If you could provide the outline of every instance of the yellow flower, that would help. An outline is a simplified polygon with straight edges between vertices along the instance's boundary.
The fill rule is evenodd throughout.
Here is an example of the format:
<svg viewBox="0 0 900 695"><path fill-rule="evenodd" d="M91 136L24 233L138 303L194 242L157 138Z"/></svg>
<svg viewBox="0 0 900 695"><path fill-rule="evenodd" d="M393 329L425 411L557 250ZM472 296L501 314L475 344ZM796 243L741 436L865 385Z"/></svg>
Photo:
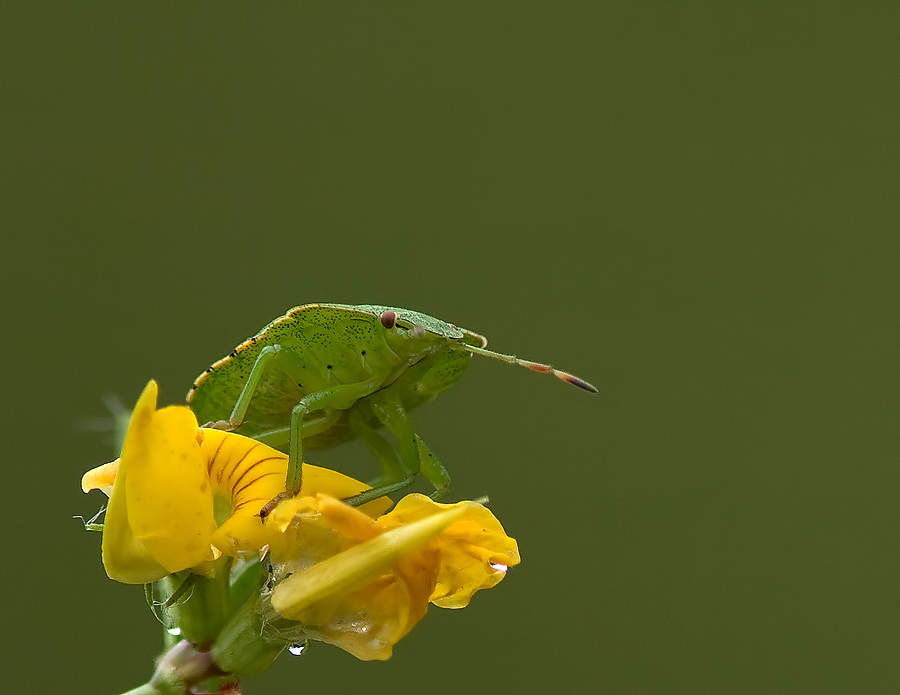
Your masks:
<svg viewBox="0 0 900 695"><path fill-rule="evenodd" d="M184 406L172 406L156 410L157 384L150 380L139 399L131 416L120 459L87 472L82 479L83 491L100 488L110 495L103 531L102 558L108 577L126 583L147 583L187 568L202 574L210 571L211 563L222 552L234 556L242 552L255 552L267 544L270 534L258 513L264 504L284 490L287 456L261 443L233 433L199 428L194 414ZM343 498L370 489L365 484L338 473L305 464L302 495L323 491ZM390 499L380 498L359 508L376 515L390 506Z"/></svg>
<svg viewBox="0 0 900 695"><path fill-rule="evenodd" d="M294 636L320 640L338 646L362 660L389 659L393 647L425 614L429 601L443 607L464 607L476 591L496 585L505 575L505 568L520 562L516 542L507 536L491 511L473 501L442 506L419 494L407 495L393 511L376 520L322 493L314 497L298 497L281 503L268 518L284 535L270 545L278 582L271 596L272 607L280 616L303 624Z"/></svg>

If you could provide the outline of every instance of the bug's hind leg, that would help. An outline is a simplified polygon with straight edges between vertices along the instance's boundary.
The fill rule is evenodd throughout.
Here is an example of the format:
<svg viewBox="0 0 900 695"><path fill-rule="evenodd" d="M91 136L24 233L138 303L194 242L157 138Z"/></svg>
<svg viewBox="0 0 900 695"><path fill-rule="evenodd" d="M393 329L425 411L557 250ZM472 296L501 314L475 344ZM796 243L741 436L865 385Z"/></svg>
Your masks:
<svg viewBox="0 0 900 695"><path fill-rule="evenodd" d="M421 469L424 476L431 482L435 489L429 496L434 500L439 501L444 497L449 489L450 483L450 477L448 472L437 457L424 442L420 436L416 435L416 439L420 454Z"/></svg>
<svg viewBox="0 0 900 695"><path fill-rule="evenodd" d="M438 459L415 431L396 389L388 388L368 399L373 411L386 428L397 438L400 452L400 459L409 476L413 477L421 471L436 490L432 495L435 499L441 498L448 491L450 480L449 475Z"/></svg>
<svg viewBox="0 0 900 695"><path fill-rule="evenodd" d="M243 387L230 416L227 420L223 420L207 423L202 426L227 431L232 431L240 427L244 420L252 397L256 391L262 376L266 368L281 352L282 348L278 345L269 345L260 350L249 375Z"/></svg>
<svg viewBox="0 0 900 695"><path fill-rule="evenodd" d="M290 351L283 350L280 345L269 345L262 349L256 359L249 375L242 388L231 414L228 419L208 423L202 426L227 431L234 431L243 424L250 402L258 387L264 373L271 364L281 361L284 366L290 366L295 358ZM327 412L322 417L301 422L302 436L308 437L328 429L339 418L340 412ZM253 438L270 446L278 447L288 443L291 435L291 428L280 428L257 434ZM321 392L309 395L314 399L320 396ZM309 407L306 412L318 409L315 407ZM317 406L321 408L328 407L328 404ZM355 387L355 383L346 386Z"/></svg>
<svg viewBox="0 0 900 695"><path fill-rule="evenodd" d="M371 412L366 401L357 404L348 414L350 426L354 434L375 456L382 468L382 475L369 483L373 487L380 484L392 483L409 478L413 478L401 462L394 449L385 438L378 433L369 423Z"/></svg>

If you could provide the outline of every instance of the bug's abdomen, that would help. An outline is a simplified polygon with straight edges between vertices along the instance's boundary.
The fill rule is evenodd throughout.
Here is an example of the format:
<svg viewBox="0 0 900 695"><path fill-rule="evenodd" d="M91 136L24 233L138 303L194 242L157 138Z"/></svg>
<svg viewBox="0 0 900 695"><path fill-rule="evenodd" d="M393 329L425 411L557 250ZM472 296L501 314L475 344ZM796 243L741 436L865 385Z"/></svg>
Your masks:
<svg viewBox="0 0 900 695"><path fill-rule="evenodd" d="M303 311L291 312L270 324L254 337L246 341L200 376L188 396L188 403L202 423L228 419L262 348L268 345L278 346L281 352L268 364L250 402L244 422L236 431L249 436L288 426L293 409L304 395L332 386L362 381L381 374L386 379L404 363L385 343L382 329L375 317L322 307L304 307ZM338 423L325 439L342 440L349 436L346 425ZM317 439L311 438L309 448L317 448ZM310 418L322 415L311 412Z"/></svg>

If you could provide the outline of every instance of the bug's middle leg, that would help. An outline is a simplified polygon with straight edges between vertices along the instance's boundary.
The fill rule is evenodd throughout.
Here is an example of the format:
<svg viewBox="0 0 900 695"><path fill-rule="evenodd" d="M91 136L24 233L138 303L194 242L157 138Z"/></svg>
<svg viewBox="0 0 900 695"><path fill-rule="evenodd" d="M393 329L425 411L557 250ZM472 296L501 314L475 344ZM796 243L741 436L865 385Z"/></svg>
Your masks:
<svg viewBox="0 0 900 695"><path fill-rule="evenodd" d="M341 410L333 409L325 412L321 417L302 420L302 437L306 438L326 431L340 419ZM250 438L277 449L290 444L291 427L283 427L261 432Z"/></svg>
<svg viewBox="0 0 900 695"><path fill-rule="evenodd" d="M383 377L379 376L364 381L330 387L305 395L293 409L291 414L289 460L286 483L286 492L292 497L300 491L302 480L302 440L305 415L310 412L326 409L344 410L351 407L357 400L370 394L382 385Z"/></svg>

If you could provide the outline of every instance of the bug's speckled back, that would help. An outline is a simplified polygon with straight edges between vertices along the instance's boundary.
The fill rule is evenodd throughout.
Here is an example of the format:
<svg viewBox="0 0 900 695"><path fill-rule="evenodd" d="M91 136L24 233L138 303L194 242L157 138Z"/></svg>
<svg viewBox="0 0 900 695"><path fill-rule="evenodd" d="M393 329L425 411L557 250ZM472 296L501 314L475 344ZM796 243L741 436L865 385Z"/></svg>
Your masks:
<svg viewBox="0 0 900 695"><path fill-rule="evenodd" d="M472 355L453 346L460 341L483 347L487 342L482 336L415 311L376 305L313 304L296 307L269 324L199 376L187 396L187 402L201 423L228 419L262 348L269 345L277 345L290 353L267 368L250 402L244 422L236 431L249 436L289 426L291 410L304 395L329 387L381 376L387 384L399 380L405 406L410 409L429 401L460 378ZM351 438L346 417L342 417L325 432L304 438L304 447L308 449L324 448ZM387 311L395 312L398 328L412 334L418 324L424 329L424 335L389 344L380 317ZM414 378L403 378L410 367L427 358L428 362Z"/></svg>

